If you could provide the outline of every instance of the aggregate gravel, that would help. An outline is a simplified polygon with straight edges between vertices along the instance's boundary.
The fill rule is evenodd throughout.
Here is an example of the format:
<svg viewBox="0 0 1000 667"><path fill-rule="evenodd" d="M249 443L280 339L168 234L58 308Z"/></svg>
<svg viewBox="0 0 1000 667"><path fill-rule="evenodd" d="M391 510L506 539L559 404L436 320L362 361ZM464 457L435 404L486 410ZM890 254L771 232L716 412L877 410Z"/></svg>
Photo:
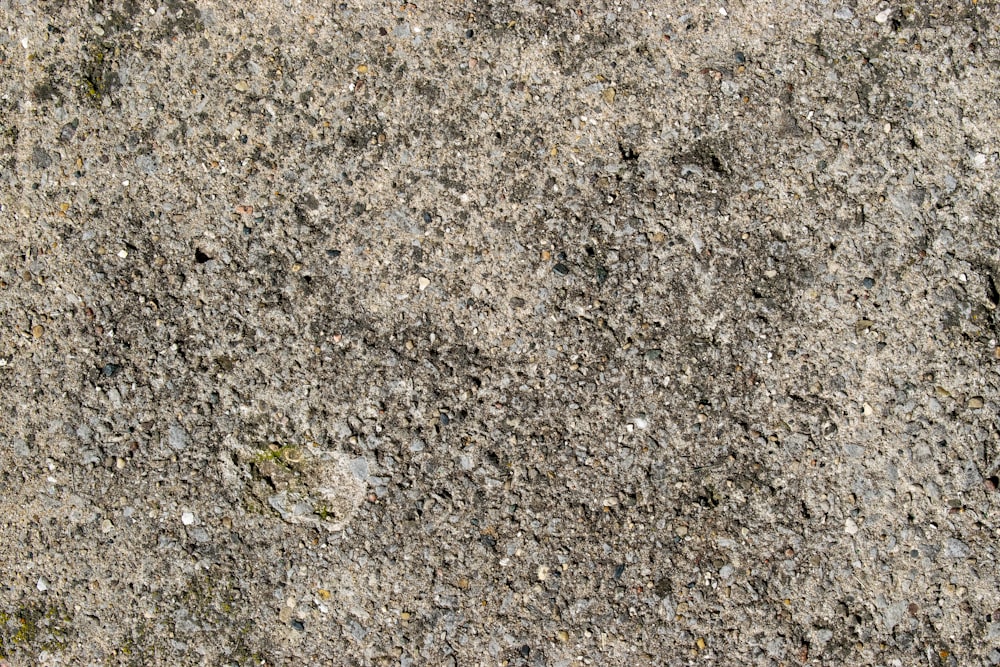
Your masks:
<svg viewBox="0 0 1000 667"><path fill-rule="evenodd" d="M1000 663L998 376L1000 280L997 5L986 0L889 2L441 2L0 0L0 666L23 665L994 665Z"/></svg>

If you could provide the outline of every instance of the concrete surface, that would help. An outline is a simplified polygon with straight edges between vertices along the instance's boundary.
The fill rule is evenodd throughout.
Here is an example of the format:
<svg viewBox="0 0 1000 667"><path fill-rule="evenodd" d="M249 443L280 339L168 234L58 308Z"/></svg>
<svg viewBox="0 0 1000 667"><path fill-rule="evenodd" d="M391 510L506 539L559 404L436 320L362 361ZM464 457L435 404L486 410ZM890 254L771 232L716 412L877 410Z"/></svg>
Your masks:
<svg viewBox="0 0 1000 667"><path fill-rule="evenodd" d="M8 665L988 665L1000 663L1000 584L997 560L1000 234L998 184L998 10L995 2L509 2L255 2L0 0L0 661Z"/></svg>

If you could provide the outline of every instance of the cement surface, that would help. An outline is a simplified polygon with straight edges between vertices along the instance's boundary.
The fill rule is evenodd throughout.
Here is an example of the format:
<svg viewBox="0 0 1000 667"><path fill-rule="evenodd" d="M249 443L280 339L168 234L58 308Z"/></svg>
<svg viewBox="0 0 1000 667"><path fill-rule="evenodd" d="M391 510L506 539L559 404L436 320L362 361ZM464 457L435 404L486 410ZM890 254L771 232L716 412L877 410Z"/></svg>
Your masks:
<svg viewBox="0 0 1000 667"><path fill-rule="evenodd" d="M509 2L256 2L0 1L0 665L990 665L1000 663L1000 583L997 564L1000 241L998 175L998 12L995 2Z"/></svg>

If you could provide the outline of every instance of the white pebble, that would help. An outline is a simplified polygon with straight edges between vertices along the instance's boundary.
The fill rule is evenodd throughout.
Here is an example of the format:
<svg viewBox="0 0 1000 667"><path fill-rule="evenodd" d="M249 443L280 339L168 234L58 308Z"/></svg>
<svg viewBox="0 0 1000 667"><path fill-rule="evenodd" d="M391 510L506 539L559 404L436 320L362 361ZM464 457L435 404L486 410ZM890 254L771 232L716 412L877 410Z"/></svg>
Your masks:
<svg viewBox="0 0 1000 667"><path fill-rule="evenodd" d="M184 512L181 517L182 523L186 526L193 525L195 521L195 517L193 513L189 512Z"/></svg>
<svg viewBox="0 0 1000 667"><path fill-rule="evenodd" d="M37 582L36 586L39 591L44 592L48 590L49 583L45 577L40 577Z"/></svg>
<svg viewBox="0 0 1000 667"><path fill-rule="evenodd" d="M422 275L418 280L418 287L420 291L424 291L430 284L430 280Z"/></svg>
<svg viewBox="0 0 1000 667"><path fill-rule="evenodd" d="M883 24L887 23L890 17L892 12L892 8L887 8L880 12L875 16L875 21L879 24Z"/></svg>

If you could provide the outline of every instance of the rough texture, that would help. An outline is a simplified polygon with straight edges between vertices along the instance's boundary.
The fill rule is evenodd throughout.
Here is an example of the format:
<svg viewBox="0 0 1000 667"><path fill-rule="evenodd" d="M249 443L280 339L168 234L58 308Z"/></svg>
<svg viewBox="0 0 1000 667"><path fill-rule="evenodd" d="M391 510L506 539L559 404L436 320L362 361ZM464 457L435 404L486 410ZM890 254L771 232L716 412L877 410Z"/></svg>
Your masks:
<svg viewBox="0 0 1000 667"><path fill-rule="evenodd" d="M997 563L997 338L1000 265L997 102L1000 22L993 2L675 3L464 2L383 3L0 0L0 651L9 665L522 665L757 664L987 665L1000 663L1000 572Z"/></svg>

